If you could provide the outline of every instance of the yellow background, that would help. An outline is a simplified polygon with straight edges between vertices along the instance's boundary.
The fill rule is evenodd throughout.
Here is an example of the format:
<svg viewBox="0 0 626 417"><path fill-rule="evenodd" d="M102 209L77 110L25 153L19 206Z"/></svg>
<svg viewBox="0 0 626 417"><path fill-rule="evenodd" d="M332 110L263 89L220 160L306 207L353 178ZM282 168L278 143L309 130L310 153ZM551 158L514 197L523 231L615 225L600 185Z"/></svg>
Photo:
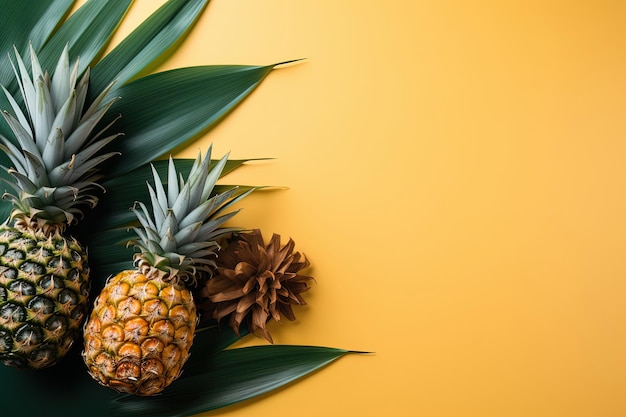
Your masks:
<svg viewBox="0 0 626 417"><path fill-rule="evenodd" d="M317 282L308 294L309 307L297 309L297 321L271 327L276 343L321 345L371 351L374 355L348 356L312 376L273 395L205 415L360 416L626 416L626 279L626 198L625 138L626 2L619 0L275 0L213 0L187 41L161 69L204 64L268 64L303 57L307 61L276 70L247 101L214 130L178 155L192 157L213 141L217 155L230 151L233 158L275 157L274 161L250 164L227 178L230 183L287 186L288 190L259 193L246 199L236 224L291 236L312 261ZM117 39L158 7L161 1L137 0Z"/></svg>

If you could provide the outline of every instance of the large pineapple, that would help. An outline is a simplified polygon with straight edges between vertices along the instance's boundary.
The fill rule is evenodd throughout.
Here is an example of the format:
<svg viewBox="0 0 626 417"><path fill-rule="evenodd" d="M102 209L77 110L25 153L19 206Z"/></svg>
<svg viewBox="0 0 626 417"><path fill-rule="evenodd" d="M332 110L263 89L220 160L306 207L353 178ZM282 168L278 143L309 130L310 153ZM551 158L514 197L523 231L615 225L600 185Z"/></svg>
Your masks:
<svg viewBox="0 0 626 417"><path fill-rule="evenodd" d="M196 307L189 288L200 278L211 274L215 264L211 258L218 247L216 240L234 230L221 226L237 212L224 213L224 209L248 193L236 197L236 187L213 196L213 188L226 162L226 155L210 169L210 148L204 159L197 157L186 181L177 173L172 158L168 164L167 189L153 167L155 187L148 185L152 208L152 214L141 201L133 208L141 226L133 229L139 238L131 242L141 251L134 256L136 269L123 271L111 278L95 301L95 305L84 330L84 360L92 377L102 384L118 391L143 395L152 395L160 392L179 376L192 344L197 320Z"/></svg>
<svg viewBox="0 0 626 417"><path fill-rule="evenodd" d="M84 111L89 79L89 70L79 79L78 64L70 66L67 48L62 52L52 76L42 70L32 46L30 52L32 79L19 53L15 50L17 68L13 65L25 112L16 99L2 86L4 92L12 108L13 114L5 110L2 115L16 137L11 139L0 136L0 147L10 159L13 167L7 168L9 190L2 196L13 204L13 208L9 218L0 227L0 362L19 368L42 368L54 364L64 356L78 337L86 313L89 288L89 271L86 251L74 238L64 236L65 229L83 216L84 207L94 207L99 189L95 167L114 154L110 153L93 156L118 135L104 137L93 129L112 103L101 104L108 88Z"/></svg>

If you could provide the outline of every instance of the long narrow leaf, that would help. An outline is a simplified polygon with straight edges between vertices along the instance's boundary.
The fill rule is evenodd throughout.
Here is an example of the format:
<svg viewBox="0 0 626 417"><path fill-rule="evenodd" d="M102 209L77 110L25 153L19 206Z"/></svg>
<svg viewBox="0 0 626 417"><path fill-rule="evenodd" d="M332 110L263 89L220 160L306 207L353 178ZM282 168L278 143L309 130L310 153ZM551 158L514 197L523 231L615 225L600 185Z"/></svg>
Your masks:
<svg viewBox="0 0 626 417"><path fill-rule="evenodd" d="M69 12L76 0L29 1L27 5L23 2L12 0L0 0L0 9L2 13L2 35L0 39L0 59L5 60L8 52L12 52L14 45L23 56L27 56L29 41L37 51L42 46L59 23ZM10 65L0 65L0 83L6 86L13 82L13 74Z"/></svg>
<svg viewBox="0 0 626 417"><path fill-rule="evenodd" d="M163 58L166 53L179 43L181 39L191 28L208 4L210 0L170 0L161 7L140 25L117 46L102 59L92 70L91 83L93 91L100 91L112 81L116 79L116 85L121 86L141 72L149 71ZM115 94L113 90L110 94Z"/></svg>
<svg viewBox="0 0 626 417"><path fill-rule="evenodd" d="M80 57L79 72L83 72L103 51L131 5L132 0L89 0L66 20L38 54L39 59L43 68L53 68L63 48L68 44L71 60Z"/></svg>
<svg viewBox="0 0 626 417"><path fill-rule="evenodd" d="M223 351L216 355L208 358L204 364L198 366L200 370L187 369L189 375L185 374L159 396L144 398L133 396L121 396L115 400L112 407L114 415L121 416L183 417L223 407L267 393L305 376L351 352L346 350L309 346L284 346L274 345L250 347Z"/></svg>
<svg viewBox="0 0 626 417"><path fill-rule="evenodd" d="M121 114L122 118L116 123L116 128L125 133L125 137L113 143L115 151L122 151L122 157L107 169L108 176L114 176L123 174L164 155L215 125L230 111L250 94L273 69L273 66L202 66L177 69L147 76L120 87L117 93L122 98L115 103L110 112L112 115Z"/></svg>

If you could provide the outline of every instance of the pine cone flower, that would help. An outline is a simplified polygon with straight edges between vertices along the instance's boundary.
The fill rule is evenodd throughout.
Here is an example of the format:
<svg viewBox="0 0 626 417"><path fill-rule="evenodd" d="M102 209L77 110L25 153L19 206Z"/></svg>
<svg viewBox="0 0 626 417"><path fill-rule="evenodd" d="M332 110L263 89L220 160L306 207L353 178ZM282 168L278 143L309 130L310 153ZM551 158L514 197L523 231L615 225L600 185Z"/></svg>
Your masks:
<svg viewBox="0 0 626 417"><path fill-rule="evenodd" d="M291 305L305 305L306 303L301 294L309 289L308 282L312 277L297 274L300 270L306 268L310 265L305 256L293 251L295 244L292 238L281 248L280 236L274 233L269 243L265 245L261 232L257 229L247 233L242 233L223 250L218 253L216 274L206 282L201 294L209 299L209 313L218 321L230 315L229 324L238 335L241 324L245 322L250 332L260 334L271 343L274 343L265 324L272 318L278 322L283 316L290 320L296 320Z"/></svg>

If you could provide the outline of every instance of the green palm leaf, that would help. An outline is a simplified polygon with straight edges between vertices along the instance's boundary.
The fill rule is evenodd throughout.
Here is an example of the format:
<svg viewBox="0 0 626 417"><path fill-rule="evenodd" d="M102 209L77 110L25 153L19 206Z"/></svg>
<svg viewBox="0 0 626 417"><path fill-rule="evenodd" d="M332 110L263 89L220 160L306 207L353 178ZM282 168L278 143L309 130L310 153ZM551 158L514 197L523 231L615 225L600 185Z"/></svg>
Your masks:
<svg viewBox="0 0 626 417"><path fill-rule="evenodd" d="M23 2L11 0L0 0L0 9L3 15L0 42L0 56L3 60L15 45L24 57L26 56L28 42L32 42L34 48L38 51L48 39L58 24L69 12L76 0L36 1L32 1L26 6ZM0 83L6 86L13 83L13 73L11 67L7 65L0 65ZM24 12L25 6L29 12Z"/></svg>
<svg viewBox="0 0 626 417"><path fill-rule="evenodd" d="M140 73L148 71L165 58L167 53L178 45L204 10L208 4L210 0L173 0L166 3L140 25L117 46L93 67L91 78L92 87L94 91L102 91L111 81L116 80L118 87L126 83ZM115 89L109 93L115 95Z"/></svg>
<svg viewBox="0 0 626 417"><path fill-rule="evenodd" d="M206 66L182 68L150 75L139 79L120 87L117 92L123 99L116 102L110 112L112 118L118 114L124 115L116 124L116 128L124 132L125 136L110 146L122 153L122 157L112 161L106 168L109 177L121 175L158 158L205 132L220 121L225 115L250 94L273 69L273 66Z"/></svg>
<svg viewBox="0 0 626 417"><path fill-rule="evenodd" d="M86 3L67 19L38 53L39 59L43 68L54 68L53 66L64 47L69 44L70 57L80 57L80 72L90 65L103 51L131 4L133 0L95 1L91 0Z"/></svg>
<svg viewBox="0 0 626 417"><path fill-rule="evenodd" d="M83 417L87 411L90 417L132 416L187 416L227 406L265 394L298 380L350 353L355 352L332 348L308 346L260 346L228 350L222 350L240 338L229 328L214 327L209 330L198 333L183 376L157 397L141 397L120 395L99 385L88 376L78 352L73 350L58 366L34 372L0 367L0 390L3 402L3 413L10 415L55 415L59 413L66 417ZM38 401L32 401L32 392L37 394ZM72 392L72 401L68 402L67 392Z"/></svg>
<svg viewBox="0 0 626 417"><path fill-rule="evenodd" d="M144 398L132 396L121 396L113 402L113 415L122 416L183 417L223 407L261 395L281 387L307 375L352 352L346 350L309 346L274 346L257 346L223 351L214 356L207 357L202 364L186 367L185 374L159 396Z"/></svg>

